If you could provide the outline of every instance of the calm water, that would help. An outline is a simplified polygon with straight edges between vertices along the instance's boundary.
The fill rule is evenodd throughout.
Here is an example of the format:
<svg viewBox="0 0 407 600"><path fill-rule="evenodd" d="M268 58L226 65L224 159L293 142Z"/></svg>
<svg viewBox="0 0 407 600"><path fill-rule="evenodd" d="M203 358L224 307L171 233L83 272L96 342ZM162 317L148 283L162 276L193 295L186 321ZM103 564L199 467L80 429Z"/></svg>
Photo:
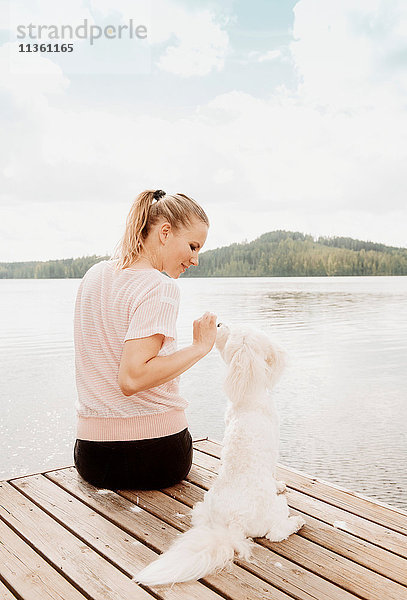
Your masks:
<svg viewBox="0 0 407 600"><path fill-rule="evenodd" d="M289 352L289 366L274 393L281 417L280 462L376 499L407 509L407 367L407 277L345 277L341 278L230 278L178 280L181 291L181 304L178 322L179 348L192 342L192 321L207 310L217 313L219 320L229 323L248 322L264 330ZM0 358L1 362L0 479L72 464L72 449L75 437L75 411L74 358L72 324L74 300L80 280L0 280ZM181 392L189 401L188 417L194 439L202 437L223 438L223 416L226 399L222 389L224 366L215 349L181 377Z"/></svg>

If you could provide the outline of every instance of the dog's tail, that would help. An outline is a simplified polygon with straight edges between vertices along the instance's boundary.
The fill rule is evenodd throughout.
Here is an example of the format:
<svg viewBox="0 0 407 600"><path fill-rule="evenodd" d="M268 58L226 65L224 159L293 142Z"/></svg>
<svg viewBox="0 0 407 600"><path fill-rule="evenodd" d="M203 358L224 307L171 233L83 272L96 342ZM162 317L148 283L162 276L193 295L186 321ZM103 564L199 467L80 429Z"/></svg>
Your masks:
<svg viewBox="0 0 407 600"><path fill-rule="evenodd" d="M222 526L210 527L205 525L194 527L180 536L170 548L155 561L138 573L134 578L136 582L150 586L197 580L212 572L220 570L233 560L235 550L244 559L249 560L251 552L252 540L246 538L242 529L235 526Z"/></svg>

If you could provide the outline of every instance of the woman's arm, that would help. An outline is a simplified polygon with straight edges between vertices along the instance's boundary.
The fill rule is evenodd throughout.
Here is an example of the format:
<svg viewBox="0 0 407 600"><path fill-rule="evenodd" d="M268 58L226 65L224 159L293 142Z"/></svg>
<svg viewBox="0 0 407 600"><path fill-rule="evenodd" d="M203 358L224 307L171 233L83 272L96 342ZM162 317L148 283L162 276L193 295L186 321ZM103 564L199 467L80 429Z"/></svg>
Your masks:
<svg viewBox="0 0 407 600"><path fill-rule="evenodd" d="M194 339L191 345L166 356L157 356L164 339L164 335L157 334L144 338L129 340L125 341L118 374L118 383L124 395L129 396L135 393L149 389L170 381L187 370L207 354L213 347L216 337L216 315L205 313L202 317L194 322Z"/></svg>

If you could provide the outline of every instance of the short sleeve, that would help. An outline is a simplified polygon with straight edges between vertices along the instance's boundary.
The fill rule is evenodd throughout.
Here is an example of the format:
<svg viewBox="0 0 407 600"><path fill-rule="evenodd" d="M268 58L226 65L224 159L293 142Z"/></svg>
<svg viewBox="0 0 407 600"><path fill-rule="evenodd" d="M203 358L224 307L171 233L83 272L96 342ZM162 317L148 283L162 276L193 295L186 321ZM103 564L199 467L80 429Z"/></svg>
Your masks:
<svg viewBox="0 0 407 600"><path fill-rule="evenodd" d="M176 339L176 324L179 308L180 292L178 286L171 282L161 282L156 286L148 291L142 299L136 306L131 315L127 332L124 341L145 337L160 333L168 337Z"/></svg>

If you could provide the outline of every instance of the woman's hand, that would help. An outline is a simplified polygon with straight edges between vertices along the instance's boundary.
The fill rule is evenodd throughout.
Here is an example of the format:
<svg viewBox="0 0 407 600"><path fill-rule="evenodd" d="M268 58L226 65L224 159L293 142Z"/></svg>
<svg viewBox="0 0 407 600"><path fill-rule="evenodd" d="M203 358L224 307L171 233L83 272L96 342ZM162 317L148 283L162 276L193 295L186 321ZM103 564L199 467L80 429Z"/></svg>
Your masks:
<svg viewBox="0 0 407 600"><path fill-rule="evenodd" d="M197 347L205 354L209 353L215 343L217 331L216 322L216 315L206 311L203 316L193 322L193 345Z"/></svg>

